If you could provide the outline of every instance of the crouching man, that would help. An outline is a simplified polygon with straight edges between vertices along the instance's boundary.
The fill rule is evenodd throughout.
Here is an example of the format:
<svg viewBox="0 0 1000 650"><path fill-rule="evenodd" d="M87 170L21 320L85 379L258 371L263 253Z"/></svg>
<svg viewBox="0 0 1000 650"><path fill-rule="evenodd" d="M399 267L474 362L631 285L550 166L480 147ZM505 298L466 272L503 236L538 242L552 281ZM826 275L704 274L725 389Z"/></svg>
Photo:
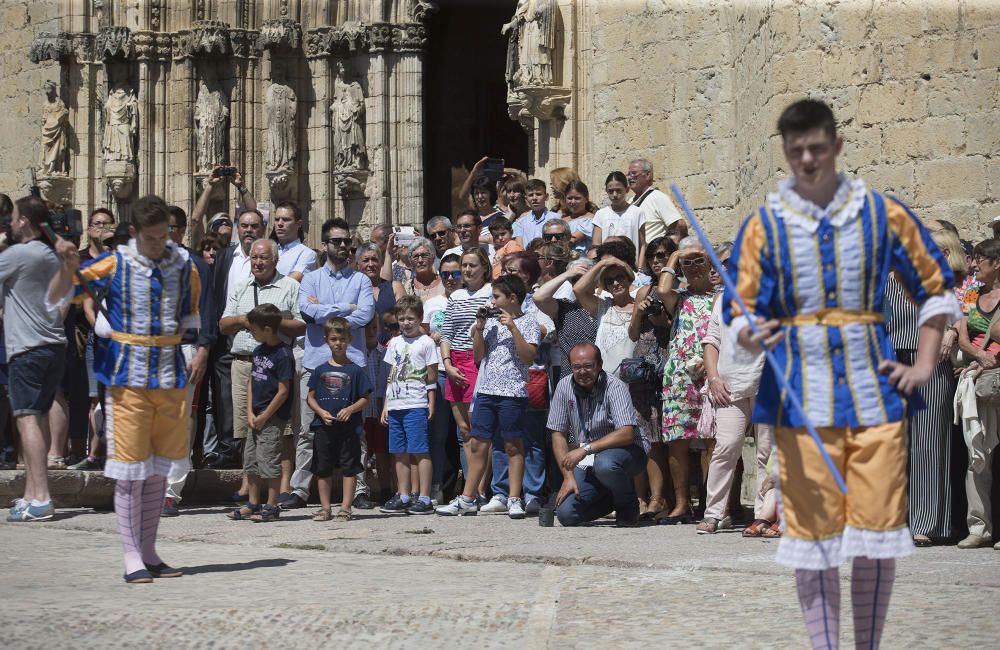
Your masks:
<svg viewBox="0 0 1000 650"><path fill-rule="evenodd" d="M598 519L615 510L618 526L632 526L637 525L639 510L633 479L646 465L649 442L643 438L627 385L616 377L603 371L600 349L590 343L581 343L572 348L569 355L572 374L560 380L552 398L547 426L552 432L553 452L563 474L563 484L556 498L557 516L562 526L573 526ZM573 432L579 446L570 449L568 432Z"/></svg>

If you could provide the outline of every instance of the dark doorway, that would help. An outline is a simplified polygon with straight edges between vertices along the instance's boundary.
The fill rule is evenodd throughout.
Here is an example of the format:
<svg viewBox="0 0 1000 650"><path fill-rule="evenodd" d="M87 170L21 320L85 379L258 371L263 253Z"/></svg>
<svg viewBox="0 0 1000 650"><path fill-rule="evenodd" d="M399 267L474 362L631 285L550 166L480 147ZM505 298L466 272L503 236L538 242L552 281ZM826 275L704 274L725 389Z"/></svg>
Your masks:
<svg viewBox="0 0 1000 650"><path fill-rule="evenodd" d="M529 137L507 114L505 73L507 38L500 33L501 27L513 16L516 0L439 0L440 11L428 20L428 46L424 66L424 94L425 124L424 141L425 219L435 215L454 216L457 211L466 205L466 197L457 197L458 190L476 161L485 156L505 158L506 166L527 170Z"/></svg>

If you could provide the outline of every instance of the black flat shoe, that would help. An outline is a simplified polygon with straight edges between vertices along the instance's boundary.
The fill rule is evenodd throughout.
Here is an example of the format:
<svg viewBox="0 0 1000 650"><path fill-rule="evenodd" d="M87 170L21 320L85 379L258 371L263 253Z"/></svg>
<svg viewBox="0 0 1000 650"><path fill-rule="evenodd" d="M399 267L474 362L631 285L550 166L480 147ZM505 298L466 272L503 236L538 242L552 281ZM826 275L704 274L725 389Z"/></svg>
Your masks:
<svg viewBox="0 0 1000 650"><path fill-rule="evenodd" d="M915 536L912 541L915 547L923 548L932 547L934 542L930 539L925 537L917 537Z"/></svg>
<svg viewBox="0 0 1000 650"><path fill-rule="evenodd" d="M689 512L684 514L676 516L666 516L657 520L658 525L667 525L690 524L694 524L694 517L692 513Z"/></svg>
<svg viewBox="0 0 1000 650"><path fill-rule="evenodd" d="M145 569L141 569L125 575L123 577L127 584L136 584L153 583L153 574L149 571Z"/></svg>
<svg viewBox="0 0 1000 650"><path fill-rule="evenodd" d="M184 574L180 569L176 569L169 566L165 563L161 562L160 564L156 565L145 564L147 571L155 578L171 578L180 577Z"/></svg>

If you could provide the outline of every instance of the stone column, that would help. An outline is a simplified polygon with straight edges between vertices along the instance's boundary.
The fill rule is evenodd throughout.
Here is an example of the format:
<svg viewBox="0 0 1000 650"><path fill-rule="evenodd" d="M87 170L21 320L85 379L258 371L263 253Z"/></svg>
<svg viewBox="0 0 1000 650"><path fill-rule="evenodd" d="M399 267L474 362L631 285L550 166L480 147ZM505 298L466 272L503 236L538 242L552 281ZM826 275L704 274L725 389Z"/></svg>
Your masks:
<svg viewBox="0 0 1000 650"><path fill-rule="evenodd" d="M366 137L370 171L366 193L370 201L363 224L369 227L383 223L399 223L389 199L396 189L391 174L393 167L391 151L392 146L389 104L391 95L387 59L390 53L392 34L392 25L381 23L371 26L369 33L370 50L368 72L368 89Z"/></svg>
<svg viewBox="0 0 1000 650"><path fill-rule="evenodd" d="M334 79L329 54L309 58L309 68L312 78L315 95L308 112L309 120L305 127L305 146L300 148L296 165L296 173L301 174L309 163L305 187L300 186L300 204L308 213L307 243L312 247L319 248L321 236L320 228L323 222L330 218L343 216L336 200L337 191L333 176L333 135L330 110Z"/></svg>
<svg viewBox="0 0 1000 650"><path fill-rule="evenodd" d="M417 23L406 23L396 27L394 41L398 55L393 74L395 113L398 124L393 150L396 159L393 166L396 181L393 194L395 219L396 223L412 225L421 231L424 220L423 205L423 165L422 152L423 130L423 102L422 79L423 49L426 43L426 27Z"/></svg>

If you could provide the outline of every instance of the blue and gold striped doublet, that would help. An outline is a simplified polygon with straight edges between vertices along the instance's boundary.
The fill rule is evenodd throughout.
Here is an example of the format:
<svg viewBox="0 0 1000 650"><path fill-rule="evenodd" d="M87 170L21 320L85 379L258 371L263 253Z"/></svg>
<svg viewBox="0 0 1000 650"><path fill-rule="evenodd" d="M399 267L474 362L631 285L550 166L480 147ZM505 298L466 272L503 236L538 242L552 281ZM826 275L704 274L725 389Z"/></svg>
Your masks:
<svg viewBox="0 0 1000 650"><path fill-rule="evenodd" d="M105 385L138 388L183 388L186 384L186 366L180 347L181 335L185 329L201 327L198 309L201 286L200 276L186 251L169 242L163 258L155 262L139 254L134 240L81 266L81 273L93 289L103 294L108 318L99 317L94 332L103 338L95 346L95 376Z"/></svg>
<svg viewBox="0 0 1000 650"><path fill-rule="evenodd" d="M891 270L921 310L921 322L938 313L953 315L957 308L951 291L955 278L945 259L915 215L899 201L869 190L861 179L842 177L835 199L825 210L799 197L792 187L793 179L785 179L764 205L743 223L730 264L738 292L753 315L782 321L786 335L774 352L814 426L855 427L899 421L905 417L904 400L877 370L880 361L896 358L882 319L884 288ZM788 427L804 427L802 416L792 411L769 366L765 365L753 420ZM722 315L738 332L745 324L745 319L727 292Z"/></svg>

